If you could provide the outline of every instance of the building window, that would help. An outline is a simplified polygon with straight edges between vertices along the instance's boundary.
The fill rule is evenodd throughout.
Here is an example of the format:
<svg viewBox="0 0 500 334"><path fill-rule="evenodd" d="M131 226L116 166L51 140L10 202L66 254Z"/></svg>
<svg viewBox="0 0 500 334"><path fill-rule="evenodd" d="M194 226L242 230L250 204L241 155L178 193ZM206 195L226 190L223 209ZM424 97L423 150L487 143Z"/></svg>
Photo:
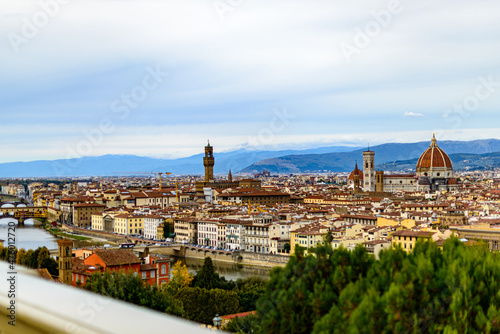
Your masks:
<svg viewBox="0 0 500 334"><path fill-rule="evenodd" d="M146 279L146 271L143 271L142 274L142 279Z"/></svg>

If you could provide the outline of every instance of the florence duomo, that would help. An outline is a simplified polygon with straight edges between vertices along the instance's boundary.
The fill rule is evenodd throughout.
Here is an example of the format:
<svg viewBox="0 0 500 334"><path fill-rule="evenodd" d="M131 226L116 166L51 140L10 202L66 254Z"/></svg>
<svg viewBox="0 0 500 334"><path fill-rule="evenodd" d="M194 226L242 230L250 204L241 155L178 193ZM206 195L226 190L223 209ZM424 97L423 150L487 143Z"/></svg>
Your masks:
<svg viewBox="0 0 500 334"><path fill-rule="evenodd" d="M388 192L405 191L409 192L420 191L449 191L457 189L459 186L457 181L453 176L453 168L452 163L448 155L438 145L434 134L430 146L423 152L418 160L416 167L416 173L408 174L387 174L383 171L375 171L375 152L370 150L363 152L363 171L359 170L357 163L354 170L350 173L349 180L353 185L355 192L359 192L362 184L364 192Z"/></svg>

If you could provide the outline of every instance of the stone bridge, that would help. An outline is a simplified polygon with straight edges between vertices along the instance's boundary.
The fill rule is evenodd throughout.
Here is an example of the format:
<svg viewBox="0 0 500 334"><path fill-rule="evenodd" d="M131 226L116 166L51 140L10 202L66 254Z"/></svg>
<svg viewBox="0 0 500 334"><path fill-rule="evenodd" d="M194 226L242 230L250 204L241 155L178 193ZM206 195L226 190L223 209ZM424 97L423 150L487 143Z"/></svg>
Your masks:
<svg viewBox="0 0 500 334"><path fill-rule="evenodd" d="M47 207L27 207L20 204L14 207L0 207L0 218L14 218L18 220L19 224L23 224L26 219L33 218L47 218Z"/></svg>

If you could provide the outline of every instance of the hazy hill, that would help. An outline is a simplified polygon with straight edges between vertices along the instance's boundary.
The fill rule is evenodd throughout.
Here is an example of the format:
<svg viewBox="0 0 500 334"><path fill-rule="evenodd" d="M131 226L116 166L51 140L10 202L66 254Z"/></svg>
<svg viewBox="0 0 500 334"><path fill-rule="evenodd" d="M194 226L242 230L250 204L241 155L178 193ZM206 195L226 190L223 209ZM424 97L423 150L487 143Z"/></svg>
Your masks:
<svg viewBox="0 0 500 334"><path fill-rule="evenodd" d="M191 174L204 174L203 153L185 158L177 159L157 159L132 155L108 155L97 157L85 157L77 159L48 161L18 162L0 164L0 177L47 177L70 176L102 176L119 175L114 172L145 172L154 171L171 172L176 175ZM224 174L230 169L235 173L239 171L246 173L260 172L264 169L280 174L322 172L347 172L353 170L356 159L361 165L363 149L341 146L332 146L306 150L258 151L240 150L222 153L215 153L215 173ZM467 154L456 158L455 167L461 169L468 165L476 169L481 169L497 163L496 153L490 156L478 157L473 155L500 152L500 140L490 139L464 142L452 141L438 141L438 145L442 148L451 156L456 153ZM383 170L402 169L415 169L416 160L429 145L431 141L406 144L395 143L378 145L369 149L376 151L376 164L381 165Z"/></svg>
<svg viewBox="0 0 500 334"><path fill-rule="evenodd" d="M493 152L495 153L477 154L450 154L449 156L452 162L454 170L458 171L471 170L487 170L500 167L500 152ZM408 160L391 162L378 165L377 168L386 171L415 171L416 164L419 158Z"/></svg>
<svg viewBox="0 0 500 334"><path fill-rule="evenodd" d="M0 178L13 177L53 177L76 176L106 176L119 175L114 172L147 172L154 171L171 172L177 175L184 174L204 174L203 159L203 154L198 154L193 156L179 159L157 159L132 155L108 155L96 157L85 157L74 159L64 159L60 160L4 163L0 164ZM267 158L299 153L316 153L350 151L353 147L339 146L334 146L305 150L259 151L240 150L223 153L215 153L215 173L227 173L230 169L235 172L253 163Z"/></svg>
<svg viewBox="0 0 500 334"><path fill-rule="evenodd" d="M257 162L242 170L241 173L251 173L260 172L264 169L278 174L303 173L332 172L348 172L353 170L356 160L361 168L362 162L362 152L367 149L360 149L350 152L339 152L319 154L291 155L267 159ZM420 156L430 145L430 141L426 142L410 143L403 144L393 143L380 145L370 148L375 154L375 161L377 165L385 164L396 161L405 162L408 168L415 168L417 160ZM438 141L438 145L446 152L450 155L459 153L470 154L483 154L496 152L500 152L500 140L494 139L486 140L464 141ZM414 161L407 161L414 159Z"/></svg>

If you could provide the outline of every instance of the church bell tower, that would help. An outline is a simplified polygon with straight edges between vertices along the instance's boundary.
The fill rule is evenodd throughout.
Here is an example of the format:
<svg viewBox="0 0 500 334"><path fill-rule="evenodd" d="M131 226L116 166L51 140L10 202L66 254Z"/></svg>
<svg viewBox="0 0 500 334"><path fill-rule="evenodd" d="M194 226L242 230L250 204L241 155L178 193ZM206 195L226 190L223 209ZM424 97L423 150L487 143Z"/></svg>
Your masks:
<svg viewBox="0 0 500 334"><path fill-rule="evenodd" d="M73 241L66 239L58 241L59 251L58 255L59 269L59 278L63 283L72 285L72 249Z"/></svg>
<svg viewBox="0 0 500 334"><path fill-rule="evenodd" d="M214 179L213 172L214 163L213 148L208 141L208 145L205 148L205 156L203 160L205 169L205 182L213 182Z"/></svg>
<svg viewBox="0 0 500 334"><path fill-rule="evenodd" d="M364 192L375 192L376 188L375 167L374 168L375 160L375 152L368 150L363 153L363 170L364 176L363 180L364 184Z"/></svg>

